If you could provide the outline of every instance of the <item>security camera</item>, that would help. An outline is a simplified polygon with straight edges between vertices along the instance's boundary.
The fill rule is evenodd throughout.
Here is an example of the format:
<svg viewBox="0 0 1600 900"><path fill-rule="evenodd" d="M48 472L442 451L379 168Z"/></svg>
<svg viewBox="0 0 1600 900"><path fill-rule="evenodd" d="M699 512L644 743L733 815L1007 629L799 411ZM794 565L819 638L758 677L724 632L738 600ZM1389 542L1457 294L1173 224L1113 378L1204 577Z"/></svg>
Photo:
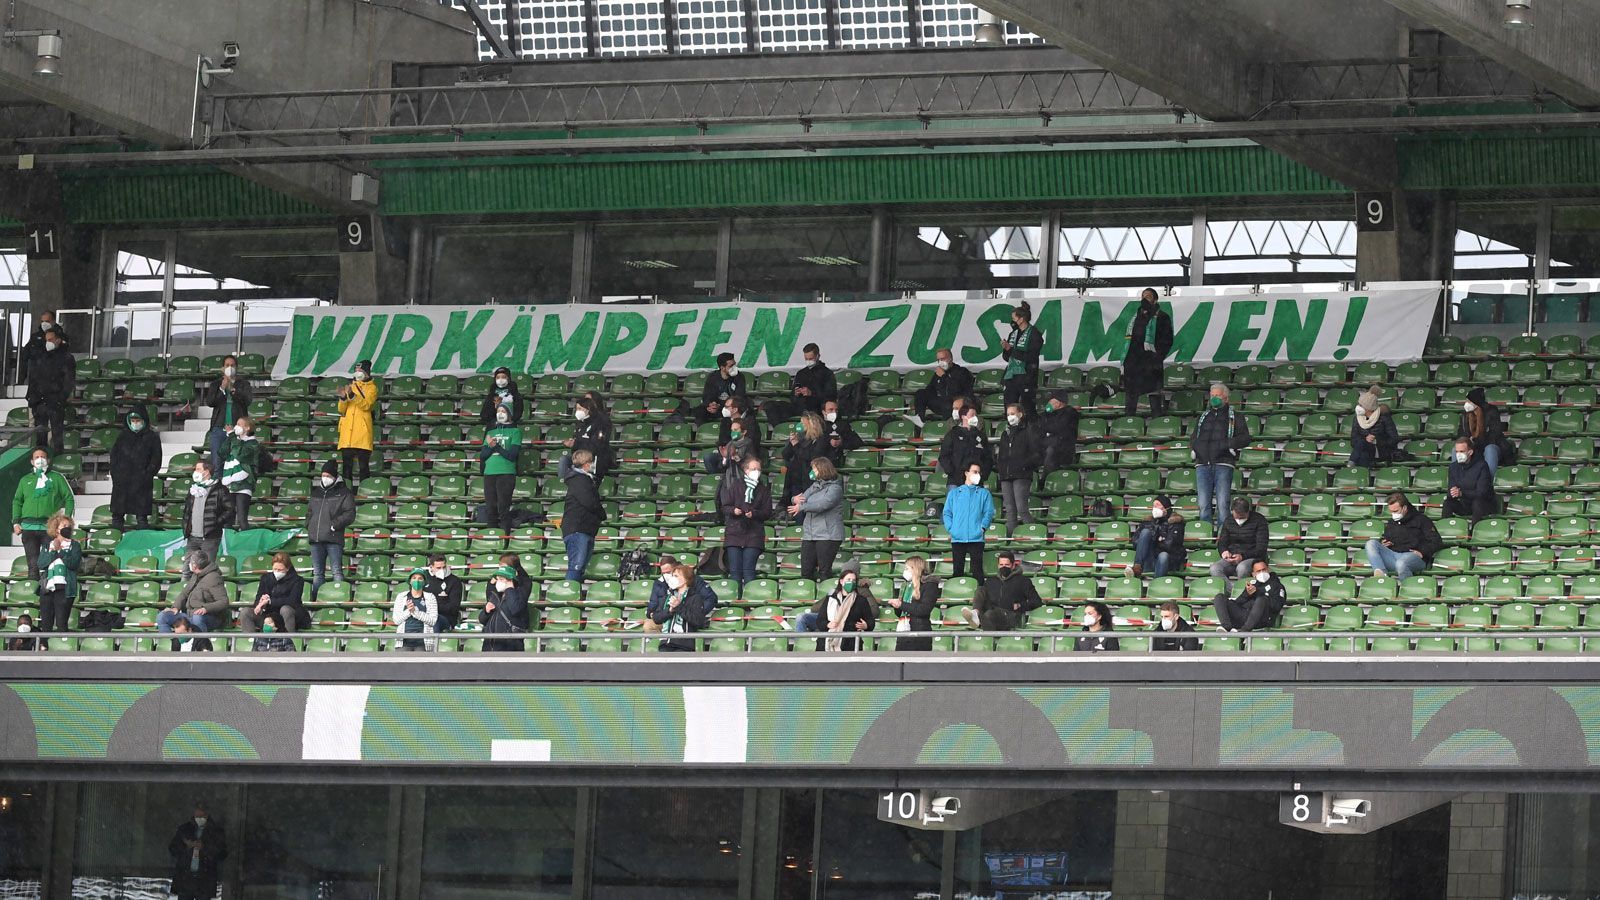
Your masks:
<svg viewBox="0 0 1600 900"><path fill-rule="evenodd" d="M941 816L952 816L958 814L961 804L959 798L947 796L934 798L930 804L930 811L934 814Z"/></svg>
<svg viewBox="0 0 1600 900"><path fill-rule="evenodd" d="M1342 824L1353 818L1360 818L1368 815L1371 808L1371 800L1356 798L1334 798L1331 802L1328 817L1330 823Z"/></svg>
<svg viewBox="0 0 1600 900"><path fill-rule="evenodd" d="M240 45L236 42L228 41L223 43L222 47L221 62L220 64L222 68L233 69L237 66L241 53Z"/></svg>

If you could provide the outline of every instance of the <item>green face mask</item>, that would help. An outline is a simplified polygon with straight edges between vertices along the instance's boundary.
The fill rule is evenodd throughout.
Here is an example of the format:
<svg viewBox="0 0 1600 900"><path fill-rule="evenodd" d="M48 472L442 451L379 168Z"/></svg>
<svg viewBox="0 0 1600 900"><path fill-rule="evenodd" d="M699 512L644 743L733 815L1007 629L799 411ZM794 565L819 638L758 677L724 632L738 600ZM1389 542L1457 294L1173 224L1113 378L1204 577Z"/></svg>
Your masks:
<svg viewBox="0 0 1600 900"><path fill-rule="evenodd" d="M841 587L846 591L850 591L854 589L856 582L852 577L851 579L846 579L841 581Z"/></svg>
<svg viewBox="0 0 1600 900"><path fill-rule="evenodd" d="M732 429L730 432L730 436L732 440L738 440L741 438L742 432L736 429Z"/></svg>
<svg viewBox="0 0 1600 900"><path fill-rule="evenodd" d="M1224 405L1224 400L1219 396L1211 396L1209 403L1212 408L1219 408Z"/></svg>
<svg viewBox="0 0 1600 900"><path fill-rule="evenodd" d="M804 427L803 423L797 422L793 427L793 432L798 435L804 433Z"/></svg>
<svg viewBox="0 0 1600 900"><path fill-rule="evenodd" d="M424 586L424 581L420 579L413 579L410 583L411 588L414 590L421 591Z"/></svg>

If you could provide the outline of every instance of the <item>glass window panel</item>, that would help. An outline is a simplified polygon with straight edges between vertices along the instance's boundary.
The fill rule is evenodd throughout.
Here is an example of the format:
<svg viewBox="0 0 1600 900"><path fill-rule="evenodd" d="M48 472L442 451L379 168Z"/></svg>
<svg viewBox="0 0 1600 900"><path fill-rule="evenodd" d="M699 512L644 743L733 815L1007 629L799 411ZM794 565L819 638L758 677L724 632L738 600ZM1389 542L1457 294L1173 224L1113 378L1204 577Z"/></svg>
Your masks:
<svg viewBox="0 0 1600 900"><path fill-rule="evenodd" d="M15 900L29 900L40 896L45 857L46 829L46 789L44 785L19 782L0 782L0 881L4 882L4 895Z"/></svg>
<svg viewBox="0 0 1600 900"><path fill-rule="evenodd" d="M978 13L978 8L965 0L920 0L919 7L920 22L919 27L923 46L938 46L967 45L973 42Z"/></svg>
<svg viewBox="0 0 1600 900"><path fill-rule="evenodd" d="M827 790L823 794L821 840L814 876L821 900L907 900L938 895L943 854L944 833L909 828L878 819L878 791ZM797 872L812 876L809 834L805 835L805 856L798 861ZM797 806L814 802L814 792L786 791L785 803L788 807L792 794Z"/></svg>
<svg viewBox="0 0 1600 900"><path fill-rule="evenodd" d="M583 56L587 48L582 3L557 0L520 0L518 7L520 21L522 25L524 55L533 58L558 58Z"/></svg>
<svg viewBox="0 0 1600 900"><path fill-rule="evenodd" d="M970 891L975 896L1023 896L1048 895L1052 889L1083 892L1082 897L1110 896L1114 840L1116 835L1116 792L1086 791L1063 794L1043 803L958 834L956 861L956 892Z"/></svg>
<svg viewBox="0 0 1600 900"><path fill-rule="evenodd" d="M592 287L593 295L606 299L638 297L707 295L715 288L717 228L716 223L633 223L601 226L595 229L594 241Z"/></svg>
<svg viewBox="0 0 1600 900"><path fill-rule="evenodd" d="M435 236L431 273L431 302L438 304L477 304L493 302L562 302L571 298L572 230L564 227L521 229L511 226L440 229Z"/></svg>
<svg viewBox="0 0 1600 900"><path fill-rule="evenodd" d="M692 54L739 52L746 50L744 22L745 0L673 0L677 4L676 21L681 53Z"/></svg>
<svg viewBox="0 0 1600 900"><path fill-rule="evenodd" d="M566 788L472 787L431 787L427 789L421 900L436 900L568 897L572 888L576 790Z"/></svg>
<svg viewBox="0 0 1600 900"><path fill-rule="evenodd" d="M894 260L891 288L897 290L977 290L1002 287L1021 288L1038 287L1040 229L1038 218L1010 220L976 221L966 220L955 223L916 221L898 223L894 230Z"/></svg>
<svg viewBox="0 0 1600 900"><path fill-rule="evenodd" d="M682 790L678 789L606 788L598 791L592 900L674 900L691 897L697 900L732 900L738 893L739 840L742 827L743 790L733 789Z"/></svg>
<svg viewBox="0 0 1600 900"><path fill-rule="evenodd" d="M233 852L248 848L242 859L244 900L286 897L312 897L321 900L364 900L377 895L380 867L384 864L388 831L389 787L356 785L249 785L247 795L247 816Z"/></svg>
<svg viewBox="0 0 1600 900"><path fill-rule="evenodd" d="M908 6L905 0L837 0L840 47L848 49L870 49L904 47L910 43L909 35Z"/></svg>
<svg viewBox="0 0 1600 900"><path fill-rule="evenodd" d="M207 803L209 816L222 827L230 854L239 850L238 836L224 814L220 802L222 789L175 783L119 783L85 782L80 785L73 872L73 896L78 897L124 896L141 900L161 900L166 897L175 862L168 849L181 823L191 819L196 802Z"/></svg>
<svg viewBox="0 0 1600 900"><path fill-rule="evenodd" d="M871 230L870 219L805 220L735 219L730 264L730 291L748 294L804 293L818 291L864 291L868 288Z"/></svg>
<svg viewBox="0 0 1600 900"><path fill-rule="evenodd" d="M664 53L667 49L663 0L631 0L627 2L610 2L601 0L595 4L599 55L610 56Z"/></svg>
<svg viewBox="0 0 1600 900"><path fill-rule="evenodd" d="M827 0L755 0L758 48L763 51L786 51L825 50L829 47Z"/></svg>

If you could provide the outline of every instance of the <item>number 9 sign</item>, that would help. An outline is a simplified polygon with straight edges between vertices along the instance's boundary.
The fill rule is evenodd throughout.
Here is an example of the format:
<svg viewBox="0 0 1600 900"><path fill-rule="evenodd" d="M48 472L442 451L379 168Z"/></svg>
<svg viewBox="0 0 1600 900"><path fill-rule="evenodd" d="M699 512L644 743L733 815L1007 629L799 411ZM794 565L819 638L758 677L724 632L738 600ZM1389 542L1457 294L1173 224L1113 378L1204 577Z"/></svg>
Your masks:
<svg viewBox="0 0 1600 900"><path fill-rule="evenodd" d="M370 216L350 216L337 219L337 238L340 252L371 252L373 248L372 224Z"/></svg>
<svg viewBox="0 0 1600 900"><path fill-rule="evenodd" d="M1395 230L1392 212L1393 196L1385 192L1356 193L1356 203L1357 207L1356 222L1358 232L1387 232Z"/></svg>

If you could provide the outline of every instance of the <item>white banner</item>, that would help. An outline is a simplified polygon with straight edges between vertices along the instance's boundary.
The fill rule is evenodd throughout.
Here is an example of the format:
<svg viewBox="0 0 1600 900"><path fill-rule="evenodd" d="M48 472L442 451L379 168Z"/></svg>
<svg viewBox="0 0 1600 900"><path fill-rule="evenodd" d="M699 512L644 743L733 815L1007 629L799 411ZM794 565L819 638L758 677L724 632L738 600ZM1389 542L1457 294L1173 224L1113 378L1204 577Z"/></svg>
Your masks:
<svg viewBox="0 0 1600 900"><path fill-rule="evenodd" d="M779 304L722 302L690 305L553 305L454 307L317 307L296 314L277 360L274 377L348 374L358 360L372 359L376 375L486 374L503 365L518 373L683 373L713 369L719 352L733 352L745 371L794 370L802 364L804 345L816 342L824 360L835 368L908 370L931 365L939 347L951 348L958 363L975 368L1002 367L1001 342L1010 330L1011 301L905 301L869 303ZM1408 361L1420 357L1439 294L1428 288L1398 291L1239 295L1162 300L1174 317L1173 363L1236 365L1255 362ZM1089 366L1121 362L1137 300L1072 296L1029 300L1044 341L1041 365Z"/></svg>

